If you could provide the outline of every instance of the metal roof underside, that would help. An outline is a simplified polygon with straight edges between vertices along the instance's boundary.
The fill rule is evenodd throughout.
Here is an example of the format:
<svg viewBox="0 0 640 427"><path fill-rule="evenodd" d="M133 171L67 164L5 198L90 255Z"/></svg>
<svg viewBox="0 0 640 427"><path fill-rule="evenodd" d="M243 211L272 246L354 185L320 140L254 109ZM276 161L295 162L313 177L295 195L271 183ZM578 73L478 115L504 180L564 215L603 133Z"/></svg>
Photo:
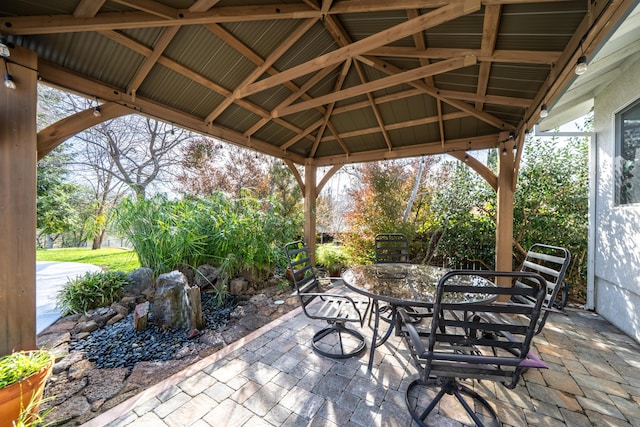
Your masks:
<svg viewBox="0 0 640 427"><path fill-rule="evenodd" d="M637 0L598 1L464 0L298 0L161 0L14 0L0 3L0 34L4 41L38 52L40 80L106 102L115 102L140 112L226 141L298 163L327 165L497 147L506 133L523 133L537 123L541 105L553 105L576 79L572 71L579 56L595 54L633 8Z"/></svg>

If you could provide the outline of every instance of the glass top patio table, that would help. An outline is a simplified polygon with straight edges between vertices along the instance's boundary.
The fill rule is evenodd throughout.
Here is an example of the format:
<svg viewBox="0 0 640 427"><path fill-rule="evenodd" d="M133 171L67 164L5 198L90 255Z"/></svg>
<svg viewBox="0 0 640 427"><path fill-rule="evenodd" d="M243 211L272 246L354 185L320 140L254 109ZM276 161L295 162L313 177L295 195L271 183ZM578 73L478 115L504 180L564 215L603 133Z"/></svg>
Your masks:
<svg viewBox="0 0 640 427"><path fill-rule="evenodd" d="M381 263L350 268L342 274L342 279L347 287L372 299L375 318L368 367L368 371L371 372L376 347L386 342L395 327L396 310L397 306L404 306L432 308L435 302L437 285L441 277L451 269L432 266L406 263ZM457 281L457 285L478 286L496 286L492 282L479 276L456 276L453 280ZM482 294L450 293L443 296L443 302L471 303L481 301L477 298ZM390 318L385 320L389 325L387 331L382 337L378 337L378 330L381 317L379 304L380 300L389 304ZM493 295L487 298L493 299Z"/></svg>
<svg viewBox="0 0 640 427"><path fill-rule="evenodd" d="M360 266L351 268L345 271L342 276L346 286L356 292L367 296L378 301L384 301L396 306L432 307L435 301L436 289L439 279L451 269L425 265L402 263L385 263ZM479 286L495 286L493 282L478 276L459 276L454 279L458 285ZM470 303L477 302L478 294L452 293L444 296L443 301L450 302Z"/></svg>

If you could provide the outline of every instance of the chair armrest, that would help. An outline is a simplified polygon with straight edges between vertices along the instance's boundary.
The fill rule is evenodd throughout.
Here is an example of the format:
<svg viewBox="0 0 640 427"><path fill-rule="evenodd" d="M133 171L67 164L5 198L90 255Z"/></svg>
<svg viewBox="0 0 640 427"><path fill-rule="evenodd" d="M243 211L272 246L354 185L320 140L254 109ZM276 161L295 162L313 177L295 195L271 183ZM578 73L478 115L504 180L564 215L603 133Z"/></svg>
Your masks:
<svg viewBox="0 0 640 427"><path fill-rule="evenodd" d="M366 304L365 311L368 310L369 304L369 300L356 301L352 297L345 295L320 292L309 293L305 292L301 293L294 292L292 295L299 296L303 302L305 298L309 299L307 303L303 303L303 308L308 317L316 319L351 320L353 321L358 320L362 325L364 321L364 318L362 313L358 307L359 304ZM357 313L358 319L353 319L346 317L341 317L314 315L306 311L306 305L317 297L323 301L328 300L341 300L350 305L355 313Z"/></svg>
<svg viewBox="0 0 640 427"><path fill-rule="evenodd" d="M404 333L408 345L409 343L414 350L416 355L420 355L425 353L425 347L423 342L411 316L406 310L405 308L398 308L397 312L399 316L399 320L401 329Z"/></svg>

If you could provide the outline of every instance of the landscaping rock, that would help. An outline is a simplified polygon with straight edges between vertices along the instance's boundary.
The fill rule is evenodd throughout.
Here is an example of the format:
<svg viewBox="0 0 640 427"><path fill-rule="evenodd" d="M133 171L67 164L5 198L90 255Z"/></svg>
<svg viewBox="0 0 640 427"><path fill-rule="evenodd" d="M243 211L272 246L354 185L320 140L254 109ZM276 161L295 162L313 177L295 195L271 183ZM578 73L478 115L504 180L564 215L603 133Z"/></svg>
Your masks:
<svg viewBox="0 0 640 427"><path fill-rule="evenodd" d="M146 329L148 321L149 308L149 304L150 303L146 302L141 304L136 305L135 310L134 308L133 325L135 330L142 331Z"/></svg>
<svg viewBox="0 0 640 427"><path fill-rule="evenodd" d="M125 318L125 315L119 313L117 314L107 321L106 325L112 325L117 322Z"/></svg>
<svg viewBox="0 0 640 427"><path fill-rule="evenodd" d="M129 306L121 303L114 303L109 307L118 314L121 314L123 317L129 314L130 311Z"/></svg>
<svg viewBox="0 0 640 427"><path fill-rule="evenodd" d="M80 395L76 395L71 398L55 406L48 418L55 420L57 425L64 423L82 415L89 411L90 411L90 405L85 397Z"/></svg>
<svg viewBox="0 0 640 427"><path fill-rule="evenodd" d="M212 288L219 291L220 285L220 275L219 271L216 267L206 264L205 264L198 267L195 275L194 284L203 289L208 288Z"/></svg>
<svg viewBox="0 0 640 427"><path fill-rule="evenodd" d="M83 359L74 364L70 367L67 375L70 380L75 380L80 379L88 375L91 371L95 370L95 365L91 362L85 359Z"/></svg>
<svg viewBox="0 0 640 427"><path fill-rule="evenodd" d="M148 295L152 297L155 291L155 281L153 271L152 269L143 267L135 270L127 275L128 285L123 289L123 293L127 296L131 295L135 296L140 295Z"/></svg>
<svg viewBox="0 0 640 427"><path fill-rule="evenodd" d="M89 372L88 379L88 384L84 389L83 394L89 403L92 403L102 399L109 399L116 395L124 386L125 379L129 372L129 370L125 368L114 368L112 369L100 369Z"/></svg>
<svg viewBox="0 0 640 427"><path fill-rule="evenodd" d="M193 329L203 329L206 327L206 323L205 318L203 314L202 308L200 288L198 286L194 286L187 289L187 294L189 299L191 310L189 314L189 327Z"/></svg>
<svg viewBox="0 0 640 427"><path fill-rule="evenodd" d="M133 310L135 307L137 303L137 298L134 296L125 296L120 300L120 304L127 307L129 310Z"/></svg>
<svg viewBox="0 0 640 427"><path fill-rule="evenodd" d="M92 320L87 320L89 321L79 323L76 328L76 332L85 332L89 333L94 331L98 329L99 327L98 323L96 321Z"/></svg>
<svg viewBox="0 0 640 427"><path fill-rule="evenodd" d="M231 281L229 285L229 292L233 295L241 295L245 293L248 288L249 283L246 279L242 278L236 278L232 280Z"/></svg>
<svg viewBox="0 0 640 427"><path fill-rule="evenodd" d="M156 292L151 310L151 323L162 327L179 328L198 328L203 326L202 314L202 310L200 302L200 295L198 286L192 288L188 285L186 277L181 273L177 271L159 275L156 286Z"/></svg>
<svg viewBox="0 0 640 427"><path fill-rule="evenodd" d="M225 342L221 333L217 331L208 330L199 337L199 342L204 344L216 350L216 351L224 347Z"/></svg>
<svg viewBox="0 0 640 427"><path fill-rule="evenodd" d="M105 307L94 310L90 314L90 320L93 321L100 327L104 326L111 318L117 314L114 310L109 307Z"/></svg>

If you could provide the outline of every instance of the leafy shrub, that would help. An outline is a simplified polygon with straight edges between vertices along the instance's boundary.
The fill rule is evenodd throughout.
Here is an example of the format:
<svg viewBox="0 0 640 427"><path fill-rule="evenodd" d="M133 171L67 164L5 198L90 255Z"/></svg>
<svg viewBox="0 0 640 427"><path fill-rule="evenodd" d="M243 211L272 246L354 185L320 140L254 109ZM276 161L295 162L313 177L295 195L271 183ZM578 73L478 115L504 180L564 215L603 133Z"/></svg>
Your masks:
<svg viewBox="0 0 640 427"><path fill-rule="evenodd" d="M318 245L316 248L316 264L323 266L332 274L338 273L341 268L349 264L349 258L345 247L336 245L332 243Z"/></svg>
<svg viewBox="0 0 640 427"><path fill-rule="evenodd" d="M119 300L122 290L127 283L126 275L122 272L88 272L83 275L69 281L57 295L57 306L61 311L63 315L85 312L91 309L105 306Z"/></svg>
<svg viewBox="0 0 640 427"><path fill-rule="evenodd" d="M166 273L186 264L193 267L208 263L220 268L225 282L246 269L252 269L263 275L272 271L275 265L285 266L286 262L282 246L300 233L301 225L284 216L280 205L272 200L263 200L252 198L249 193L244 193L242 198L231 199L220 192L209 197L196 200L169 200L165 197L159 196L145 200L124 199L115 210L115 226L132 243L142 266L151 268L156 274Z"/></svg>

